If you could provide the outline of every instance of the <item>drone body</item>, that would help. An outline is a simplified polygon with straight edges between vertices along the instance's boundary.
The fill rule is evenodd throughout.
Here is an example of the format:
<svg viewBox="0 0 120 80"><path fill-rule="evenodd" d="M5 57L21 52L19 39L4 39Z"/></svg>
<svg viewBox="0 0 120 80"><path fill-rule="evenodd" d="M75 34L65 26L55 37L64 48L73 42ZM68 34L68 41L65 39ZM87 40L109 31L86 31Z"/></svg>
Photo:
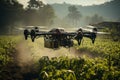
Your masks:
<svg viewBox="0 0 120 80"><path fill-rule="evenodd" d="M44 38L44 46L48 48L58 48L62 46L65 47L72 47L73 46L73 42L72 37L67 35L67 32L64 31L64 29L61 29L55 28L49 31L49 33L51 35L45 35Z"/></svg>
<svg viewBox="0 0 120 80"><path fill-rule="evenodd" d="M90 38L92 41L92 43L94 43L96 36L97 29L95 29L94 27L93 32L83 32L83 30L81 28L74 32L68 32L66 31L62 28L54 28L49 31L40 31L37 27L33 27L35 28L30 31L26 29L24 31L25 40L27 40L30 35L32 42L34 42L37 37L44 37L44 47L48 48L57 49L55 48L66 47L72 47L73 45L73 40L76 40L78 43L79 46L81 43L81 41L83 38L84 37Z"/></svg>

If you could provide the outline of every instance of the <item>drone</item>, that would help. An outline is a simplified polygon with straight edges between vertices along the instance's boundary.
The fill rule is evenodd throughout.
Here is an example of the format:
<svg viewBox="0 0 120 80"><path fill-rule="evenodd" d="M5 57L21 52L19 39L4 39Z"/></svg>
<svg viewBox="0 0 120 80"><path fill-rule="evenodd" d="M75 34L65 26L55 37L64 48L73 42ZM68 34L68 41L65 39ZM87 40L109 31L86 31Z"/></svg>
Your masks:
<svg viewBox="0 0 120 80"><path fill-rule="evenodd" d="M63 47L73 47L74 43L73 44L73 40L76 40L78 44L79 45L80 45L83 38L83 37L87 37L87 38L91 39L91 40L94 45L95 41L95 38L96 40L97 34L101 33L99 34L108 34L103 32L99 32L98 33L97 28L93 27L91 31L91 29L79 28L75 31L73 32L64 31L66 30L63 28L53 28L48 31L43 31L38 29L40 28L38 27L33 26L31 30L27 29L24 29L23 33L24 32L25 41L26 40L30 37L33 43L34 41L35 43L35 39L37 39L39 37L43 37L44 39L44 47L48 48L52 48L52 49Z"/></svg>

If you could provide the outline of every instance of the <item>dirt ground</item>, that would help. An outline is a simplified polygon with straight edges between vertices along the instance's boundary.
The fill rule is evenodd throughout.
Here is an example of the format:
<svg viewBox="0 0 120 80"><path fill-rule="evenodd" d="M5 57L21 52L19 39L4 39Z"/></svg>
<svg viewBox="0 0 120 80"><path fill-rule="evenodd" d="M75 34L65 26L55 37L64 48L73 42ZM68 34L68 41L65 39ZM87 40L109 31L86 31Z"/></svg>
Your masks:
<svg viewBox="0 0 120 80"><path fill-rule="evenodd" d="M53 49L45 48L44 45L44 40L42 38L38 39L37 38L35 42L31 42L30 38L29 40L24 40L24 37L23 40L19 43L18 43L16 48L17 48L18 53L17 58L20 65L27 64L30 62L33 62L37 60L37 62L40 58L40 57L44 56L48 56L49 58L54 57L66 56L71 57L76 57L81 56L79 57L87 56L91 58L92 58L92 55L88 52L81 52L78 50L72 47L73 48L66 48L62 47L59 49L55 49L57 50Z"/></svg>

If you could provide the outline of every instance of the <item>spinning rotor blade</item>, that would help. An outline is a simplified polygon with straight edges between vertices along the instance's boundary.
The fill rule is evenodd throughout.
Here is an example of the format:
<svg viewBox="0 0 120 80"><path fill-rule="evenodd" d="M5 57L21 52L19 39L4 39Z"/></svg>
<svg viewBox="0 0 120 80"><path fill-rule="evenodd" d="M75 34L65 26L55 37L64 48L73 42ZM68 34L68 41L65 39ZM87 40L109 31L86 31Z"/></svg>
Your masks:
<svg viewBox="0 0 120 80"><path fill-rule="evenodd" d="M107 34L111 34L107 32L97 32L97 34L104 34L102 35Z"/></svg>
<svg viewBox="0 0 120 80"><path fill-rule="evenodd" d="M33 28L38 27L40 29L46 29L46 27L44 26L26 26L26 28Z"/></svg>
<svg viewBox="0 0 120 80"><path fill-rule="evenodd" d="M70 32L79 30L81 28L82 30L82 27L76 28L78 27L73 27L75 28L65 28L66 31L70 31Z"/></svg>
<svg viewBox="0 0 120 80"><path fill-rule="evenodd" d="M80 28L85 31L93 32L93 30L92 29Z"/></svg>
<svg viewBox="0 0 120 80"><path fill-rule="evenodd" d="M100 29L104 29L104 27L98 27L90 25L86 26L88 28L93 28L91 29L95 28Z"/></svg>
<svg viewBox="0 0 120 80"><path fill-rule="evenodd" d="M94 26L88 25L88 26L85 27L89 28L96 28Z"/></svg>
<svg viewBox="0 0 120 80"><path fill-rule="evenodd" d="M15 29L19 30L23 30L22 31L26 29L24 28L20 27Z"/></svg>
<svg viewBox="0 0 120 80"><path fill-rule="evenodd" d="M91 29L82 28L83 30L91 32L95 32L92 30L95 28ZM96 31L95 33L100 34L109 34L111 33L105 32L100 32Z"/></svg>
<svg viewBox="0 0 120 80"><path fill-rule="evenodd" d="M25 26L28 28L34 28L34 26Z"/></svg>
<svg viewBox="0 0 120 80"><path fill-rule="evenodd" d="M43 29L48 29L44 26L38 26L38 28Z"/></svg>
<svg viewBox="0 0 120 80"><path fill-rule="evenodd" d="M48 32L50 30L40 30L40 32Z"/></svg>

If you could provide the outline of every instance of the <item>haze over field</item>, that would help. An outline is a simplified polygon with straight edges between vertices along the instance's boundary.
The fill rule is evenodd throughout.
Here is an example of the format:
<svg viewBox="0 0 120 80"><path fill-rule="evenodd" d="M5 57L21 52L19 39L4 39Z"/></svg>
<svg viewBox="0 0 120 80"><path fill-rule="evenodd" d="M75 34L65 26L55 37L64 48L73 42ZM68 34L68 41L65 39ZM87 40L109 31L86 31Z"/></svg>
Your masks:
<svg viewBox="0 0 120 80"><path fill-rule="evenodd" d="M120 0L73 0L42 0L44 2L40 2L42 1L40 0L16 0L20 2L17 2L9 0L10 1L6 2L6 0L2 0L0 3L0 15L2 15L0 19L0 25L1 30L0 32L1 34L8 33L15 33L15 29L18 28L25 26L49 26L49 28L54 27L65 27L63 28L72 27L83 27L89 24L95 24L107 21L108 22L119 22L120 20L119 13L120 15ZM36 3L34 3L34 1L39 1ZM17 32L19 33L20 32L16 30L16 32ZM69 10L72 9L72 11ZM28 4L26 3L29 2ZM7 7L6 5L7 2ZM17 5L12 5L15 4ZM12 21L11 19L12 16ZM3 4L5 3L5 5ZM23 7L24 5L24 9ZM42 4L39 4L40 3ZM34 6L35 5L37 6Z"/></svg>
<svg viewBox="0 0 120 80"><path fill-rule="evenodd" d="M0 80L119 80L120 78L120 9L120 0L0 0Z"/></svg>
<svg viewBox="0 0 120 80"><path fill-rule="evenodd" d="M46 4L50 4L53 8L55 12L56 17L60 18L61 19L65 19L68 14L69 14L68 7L74 5L75 5L77 9L80 13L82 16L79 21L79 24L76 26L82 26L87 24L86 19L90 18L88 17L94 17L92 16L99 15L97 16L101 17L102 20L100 21L111 21L116 22L114 21L119 21L120 17L119 18L120 10L119 12L120 6L120 0L40 0L42 1ZM24 5L25 8L27 6L27 2L30 0L17 0ZM58 25L58 23L55 20L55 24L56 22ZM59 23L59 24L60 26L61 24ZM61 21L57 21L59 22L60 22ZM95 21L97 21L96 19Z"/></svg>

